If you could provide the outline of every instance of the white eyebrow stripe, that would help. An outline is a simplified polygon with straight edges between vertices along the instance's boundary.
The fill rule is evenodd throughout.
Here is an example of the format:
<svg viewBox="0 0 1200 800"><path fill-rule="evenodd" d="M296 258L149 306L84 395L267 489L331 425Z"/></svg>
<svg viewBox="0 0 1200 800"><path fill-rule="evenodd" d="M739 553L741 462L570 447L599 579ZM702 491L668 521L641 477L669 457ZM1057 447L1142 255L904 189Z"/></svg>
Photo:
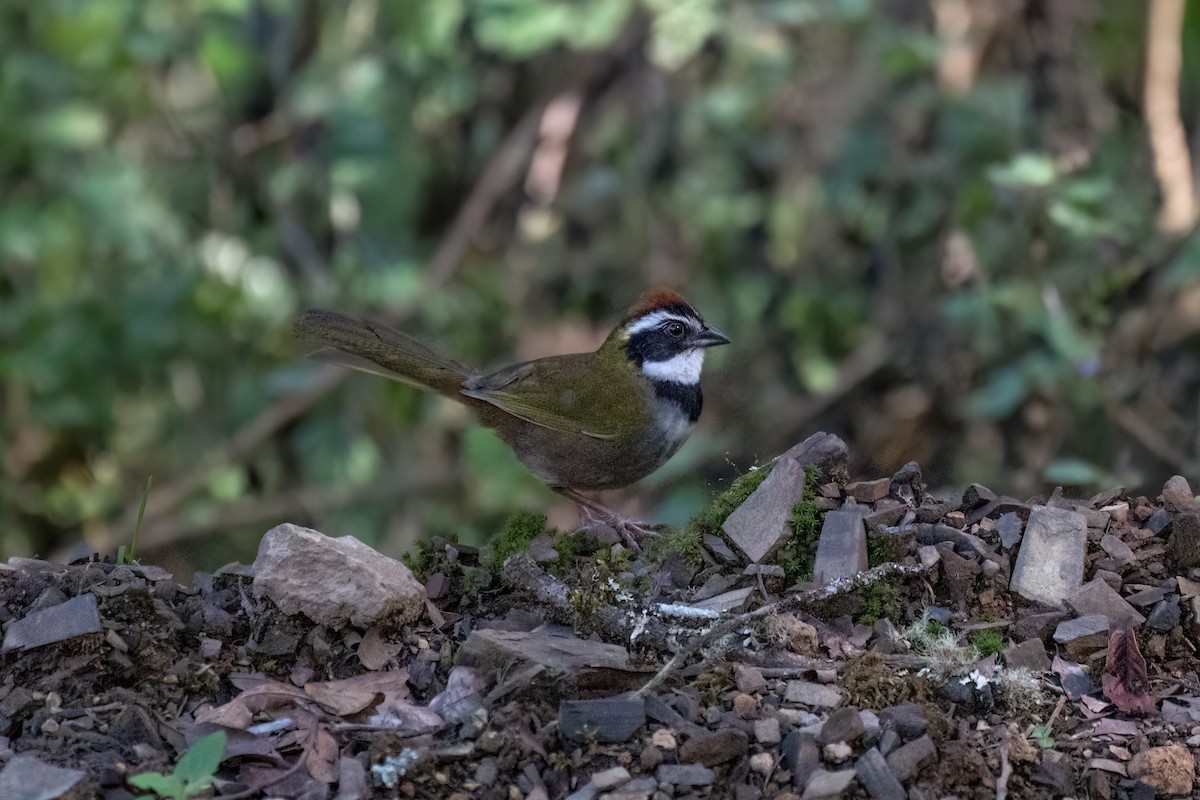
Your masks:
<svg viewBox="0 0 1200 800"><path fill-rule="evenodd" d="M642 372L651 379L689 385L699 384L705 354L703 349L696 348L688 350L664 361L645 361L642 365Z"/></svg>
<svg viewBox="0 0 1200 800"><path fill-rule="evenodd" d="M670 311L655 311L635 321L628 327L627 331L630 335L654 328L666 321L670 320L682 323L690 329L695 325L695 321Z"/></svg>

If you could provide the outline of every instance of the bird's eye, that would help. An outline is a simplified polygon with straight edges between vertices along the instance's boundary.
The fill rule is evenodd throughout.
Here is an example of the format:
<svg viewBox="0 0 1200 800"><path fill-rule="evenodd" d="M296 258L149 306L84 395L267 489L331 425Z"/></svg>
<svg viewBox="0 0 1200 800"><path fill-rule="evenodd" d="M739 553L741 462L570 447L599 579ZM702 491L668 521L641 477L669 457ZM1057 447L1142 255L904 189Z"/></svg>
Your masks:
<svg viewBox="0 0 1200 800"><path fill-rule="evenodd" d="M673 338L679 338L683 336L686 331L686 327L680 322L676 321L672 321L665 324L663 328L666 333Z"/></svg>

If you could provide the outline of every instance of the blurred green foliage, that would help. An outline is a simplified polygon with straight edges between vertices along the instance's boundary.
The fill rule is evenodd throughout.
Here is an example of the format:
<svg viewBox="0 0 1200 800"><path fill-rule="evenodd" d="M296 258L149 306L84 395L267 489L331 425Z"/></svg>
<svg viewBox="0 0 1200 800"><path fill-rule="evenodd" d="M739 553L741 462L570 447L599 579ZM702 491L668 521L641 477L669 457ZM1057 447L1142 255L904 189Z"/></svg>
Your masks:
<svg viewBox="0 0 1200 800"><path fill-rule="evenodd" d="M265 527L288 518L401 551L414 536L454 532L478 540L514 509L555 503L494 438L448 404L360 376L324 393L286 335L290 316L310 304L389 319L482 366L596 343L646 284L675 284L736 342L711 358L704 427L670 465L616 501L678 524L703 505L703 490L821 427L844 435L865 473L920 459L937 486L982 481L1009 493L1035 493L1046 482L1148 484L1197 464L1195 297L1200 268L1196 245L1157 234L1158 192L1140 106L1145 7L1137 3L1022 1L972 20L969 73L947 84L952 39L927 0L485 0L302 2L264 0L9 0L0 11L0 529L4 554L44 552L82 538L105 548L125 539L147 474L158 476L143 547L172 542L207 566L250 554ZM1199 105L1200 13L1192 5L1184 26L1183 122L1191 128Z"/></svg>

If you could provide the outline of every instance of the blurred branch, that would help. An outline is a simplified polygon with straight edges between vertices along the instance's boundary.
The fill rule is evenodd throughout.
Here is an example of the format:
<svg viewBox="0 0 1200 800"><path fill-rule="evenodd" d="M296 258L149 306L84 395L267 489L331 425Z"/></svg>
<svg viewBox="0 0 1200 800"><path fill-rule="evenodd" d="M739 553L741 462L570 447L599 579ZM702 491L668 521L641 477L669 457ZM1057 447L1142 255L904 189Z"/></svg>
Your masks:
<svg viewBox="0 0 1200 800"><path fill-rule="evenodd" d="M954 93L966 93L974 85L984 51L1004 9L1001 4L994 2L978 2L974 0L931 0L936 33L941 45L941 55L937 67L938 83L943 90Z"/></svg>
<svg viewBox="0 0 1200 800"><path fill-rule="evenodd" d="M1146 65L1144 89L1144 115L1152 146L1155 172L1163 198L1158 223L1163 232L1176 234L1189 231L1196 222L1197 211L1192 170L1185 132L1179 113L1179 93L1182 58L1181 43L1186 0L1151 0L1146 43Z"/></svg>
<svg viewBox="0 0 1200 800"><path fill-rule="evenodd" d="M839 402L842 398L889 362L893 349L892 344L896 339L878 330L872 333L839 363L835 384L830 390L793 407L781 427L791 430L804 427L818 416Z"/></svg>
<svg viewBox="0 0 1200 800"><path fill-rule="evenodd" d="M1149 423L1140 415L1126 406L1116 401L1108 401L1105 406L1107 415L1144 447L1165 463L1169 464L1178 474L1191 474L1196 466L1196 462L1164 437L1157 428Z"/></svg>

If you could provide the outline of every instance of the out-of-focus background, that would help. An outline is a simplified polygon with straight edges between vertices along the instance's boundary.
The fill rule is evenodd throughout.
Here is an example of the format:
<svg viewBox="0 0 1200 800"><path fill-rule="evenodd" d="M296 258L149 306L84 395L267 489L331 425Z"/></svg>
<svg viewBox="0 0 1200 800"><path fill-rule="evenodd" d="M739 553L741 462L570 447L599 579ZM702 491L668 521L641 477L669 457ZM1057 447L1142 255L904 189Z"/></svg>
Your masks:
<svg viewBox="0 0 1200 800"><path fill-rule="evenodd" d="M129 540L145 480L153 474L140 555L207 568L250 556L267 527L289 519L400 553L416 536L453 533L478 542L515 508L544 509L565 524L573 511L526 474L502 444L457 406L384 381L303 362L287 331L292 314L313 304L390 321L481 367L595 346L648 284L676 286L735 341L709 357L703 427L660 473L606 500L629 513L680 523L701 506L707 491L819 429L849 441L859 474L874 478L916 458L934 487L950 494L973 480L1021 497L1058 483L1083 491L1116 483L1151 492L1175 471L1196 478L1200 447L1200 248L1189 235L1196 220L1194 157L1200 143L1200 8L1183 0L725 0L158 0L7 0L0 20L0 555L109 550Z"/></svg>

